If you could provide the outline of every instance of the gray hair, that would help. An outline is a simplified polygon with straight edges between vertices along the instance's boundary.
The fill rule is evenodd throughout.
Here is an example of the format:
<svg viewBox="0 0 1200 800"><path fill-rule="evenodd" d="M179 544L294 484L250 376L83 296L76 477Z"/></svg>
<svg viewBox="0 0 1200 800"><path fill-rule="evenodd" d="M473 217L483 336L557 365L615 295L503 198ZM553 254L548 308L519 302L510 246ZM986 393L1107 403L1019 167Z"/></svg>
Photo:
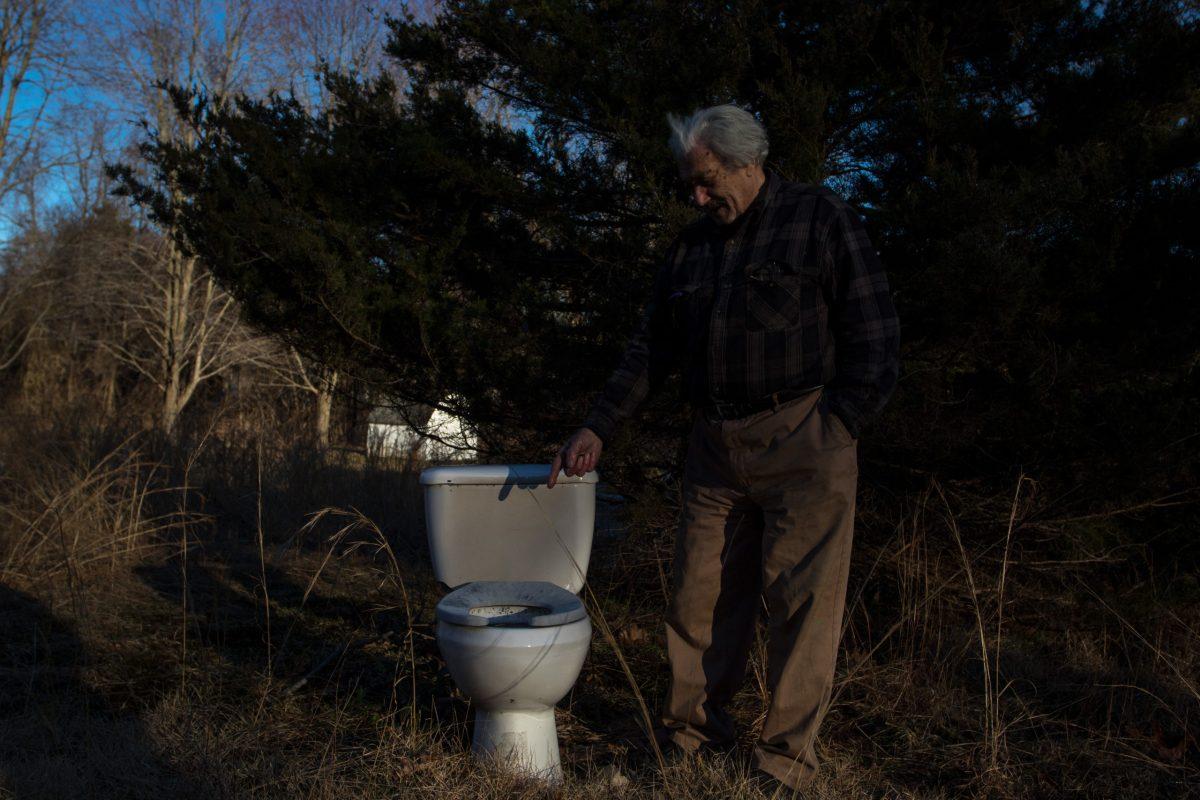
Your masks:
<svg viewBox="0 0 1200 800"><path fill-rule="evenodd" d="M683 118L668 113L667 119L672 131L668 143L678 161L683 161L689 152L698 146L705 146L726 165L736 168L763 164L769 151L768 137L763 126L753 115L736 105L726 104L696 110L689 117Z"/></svg>

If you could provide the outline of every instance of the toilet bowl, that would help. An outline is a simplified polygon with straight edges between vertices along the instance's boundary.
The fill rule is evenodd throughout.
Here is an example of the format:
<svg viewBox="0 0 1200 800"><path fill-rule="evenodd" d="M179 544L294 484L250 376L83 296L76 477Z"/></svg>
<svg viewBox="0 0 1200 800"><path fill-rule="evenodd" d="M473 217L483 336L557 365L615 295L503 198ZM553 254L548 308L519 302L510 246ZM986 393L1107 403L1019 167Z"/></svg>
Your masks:
<svg viewBox="0 0 1200 800"><path fill-rule="evenodd" d="M553 708L575 684L590 645L591 625L579 597L547 582L481 582L471 583L445 597L437 606L437 639L448 668L459 689L472 699L475 709L473 750L482 757L495 759L522 772L553 780L562 777Z"/></svg>
<svg viewBox="0 0 1200 800"><path fill-rule="evenodd" d="M422 472L428 531L436 578L452 590L437 603L437 642L450 674L475 709L472 752L517 772L552 781L562 779L554 707L575 684L590 646L591 624L578 593L585 579L594 525L595 473L572 479L562 475L554 491L545 488L550 469L543 465L476 465L432 468Z"/></svg>

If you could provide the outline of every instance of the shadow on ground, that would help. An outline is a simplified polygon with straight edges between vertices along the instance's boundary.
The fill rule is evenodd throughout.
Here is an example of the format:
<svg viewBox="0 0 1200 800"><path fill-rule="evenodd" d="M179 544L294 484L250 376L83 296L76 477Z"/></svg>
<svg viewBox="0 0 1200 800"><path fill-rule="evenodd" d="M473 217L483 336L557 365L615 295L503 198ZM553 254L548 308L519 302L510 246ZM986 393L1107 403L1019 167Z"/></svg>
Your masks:
<svg viewBox="0 0 1200 800"><path fill-rule="evenodd" d="M63 621L32 595L0 583L0 781L11 796L22 798L162 798L164 789L177 798L206 797L213 795L204 777L180 775L154 748L139 716L112 706L103 696L84 685L80 675L88 657L73 626Z"/></svg>

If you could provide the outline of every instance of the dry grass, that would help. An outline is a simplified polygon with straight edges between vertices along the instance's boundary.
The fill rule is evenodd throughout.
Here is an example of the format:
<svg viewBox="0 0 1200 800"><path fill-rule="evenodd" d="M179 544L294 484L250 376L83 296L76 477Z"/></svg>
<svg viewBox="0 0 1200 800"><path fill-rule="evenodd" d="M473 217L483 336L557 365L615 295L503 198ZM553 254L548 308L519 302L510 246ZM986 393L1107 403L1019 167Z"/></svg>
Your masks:
<svg viewBox="0 0 1200 800"><path fill-rule="evenodd" d="M745 778L763 699L761 646L734 707L743 735L737 751L696 764L662 768L647 743L641 695L653 710L668 680L660 623L667 593L673 505L657 495L633 500L624 509L624 526L598 536L590 577L592 617L602 622L581 679L558 711L567 782L556 792L475 763L468 754L470 710L443 668L433 636L434 587L420 525L420 494L411 465L210 440L183 454L141 439L50 437L35 449L13 432L0 446L0 792L17 797L581 797L760 797ZM1046 522L1034 482L1023 476L1001 493L931 480L895 495L864 479L842 661L820 748L826 765L807 797L1181 797L1200 789L1196 741L1200 661L1200 589L1192 576L1150 573L1095 543L1097 524L1117 524L1109 518Z"/></svg>

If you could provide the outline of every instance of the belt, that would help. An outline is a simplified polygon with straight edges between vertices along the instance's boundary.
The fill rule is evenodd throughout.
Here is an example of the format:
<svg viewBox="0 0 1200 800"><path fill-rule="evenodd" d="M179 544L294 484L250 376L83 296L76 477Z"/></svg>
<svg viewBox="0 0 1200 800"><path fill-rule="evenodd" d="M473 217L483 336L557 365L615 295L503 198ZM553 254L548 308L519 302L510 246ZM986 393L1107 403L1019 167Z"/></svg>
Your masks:
<svg viewBox="0 0 1200 800"><path fill-rule="evenodd" d="M822 385L801 389L779 391L760 399L742 402L730 402L710 401L701 408L701 413L710 422L740 419L770 409L776 409L783 404L822 388Z"/></svg>

